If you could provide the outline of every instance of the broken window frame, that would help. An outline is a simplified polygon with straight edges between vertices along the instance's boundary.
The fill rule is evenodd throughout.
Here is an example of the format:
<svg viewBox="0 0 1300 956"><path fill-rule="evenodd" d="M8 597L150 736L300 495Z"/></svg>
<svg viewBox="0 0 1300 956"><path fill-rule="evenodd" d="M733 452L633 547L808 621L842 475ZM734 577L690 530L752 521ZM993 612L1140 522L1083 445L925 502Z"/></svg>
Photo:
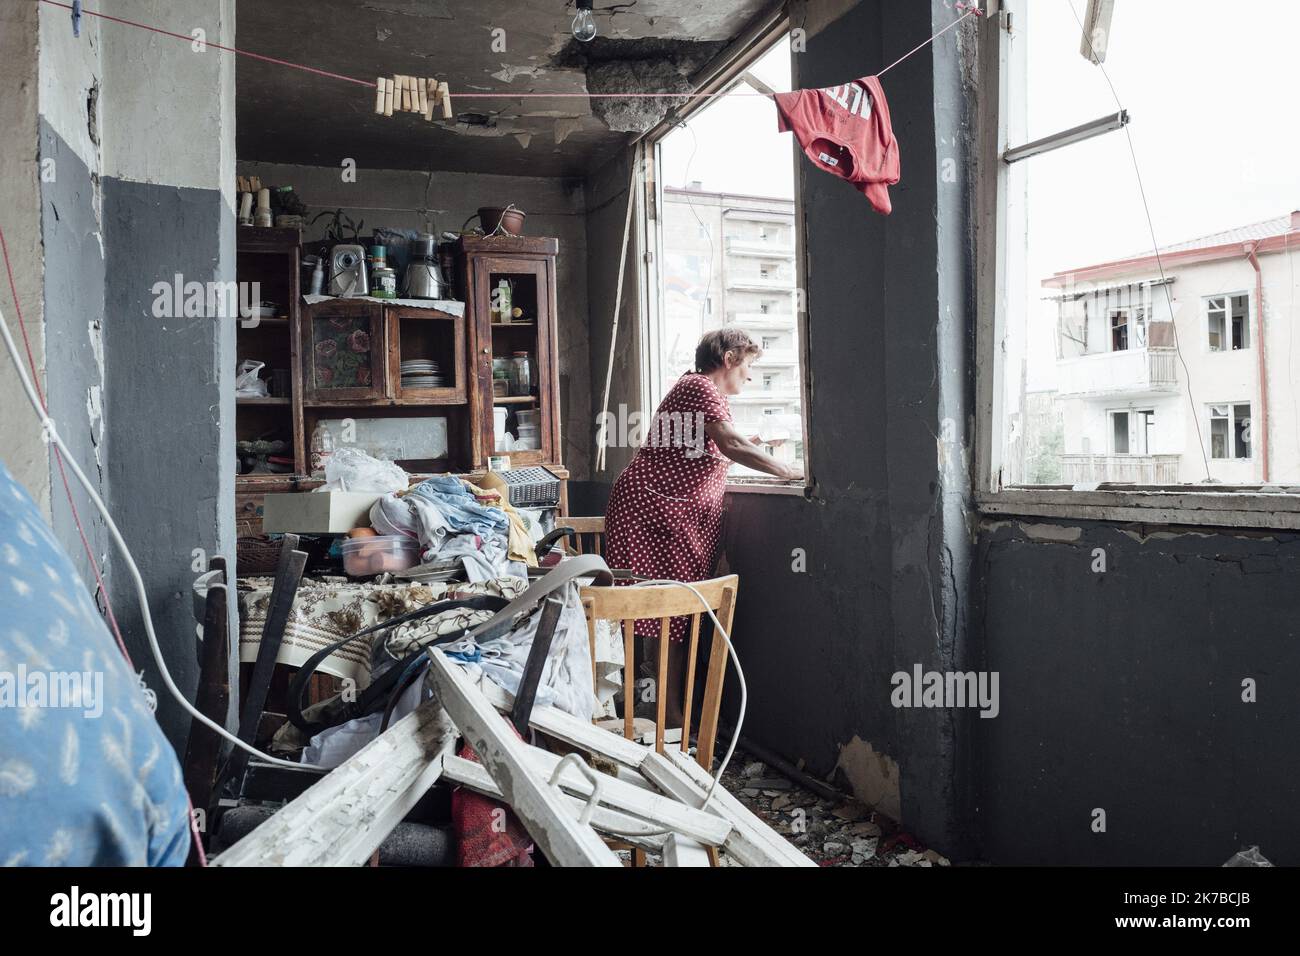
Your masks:
<svg viewBox="0 0 1300 956"><path fill-rule="evenodd" d="M662 299L659 270L665 254L659 220L663 206L663 184L659 178L661 140L696 112L707 108L716 94L741 84L762 92L771 92L761 80L748 72L751 66L769 52L772 46L788 37L794 25L780 4L769 9L691 80L697 96L669 112L665 119L635 140L635 160L646 173L640 179L641 195L637 220L642 314L645 318L640 327L642 404L646 408L654 408L657 399L653 383L660 378L659 360ZM810 420L809 328L808 275L804 197L806 170L798 144L792 139L790 146L794 158L794 211L793 230L796 291L794 301L796 345L800 364L800 413L802 420L803 480L791 482L767 477L727 481L727 493L787 494L808 497L815 487ZM798 87L798 56L792 64L792 82Z"/></svg>
<svg viewBox="0 0 1300 956"><path fill-rule="evenodd" d="M1250 330L1251 294L1243 291L1222 293L1203 297L1206 319L1206 343L1208 351L1215 353L1235 352L1248 350L1252 347ZM1214 343L1216 316L1220 344L1216 347ZM1238 312L1237 301L1244 301L1242 308Z"/></svg>
<svg viewBox="0 0 1300 956"><path fill-rule="evenodd" d="M1085 489L1062 485L1042 486L1004 486L1001 437L1005 367L1000 358L1006 325L1005 305L1009 286L1008 250L1018 237L1008 206L1010 194L1008 151L1024 142L1024 120L1010 109L1013 78L1018 71L1023 77L1025 38L1018 30L1017 17L1024 18L1025 0L986 0L986 15L978 21L979 51L975 179L977 304L976 353L976 503L983 514L1169 523L1220 527L1300 530L1300 487L1289 485L1229 484L1161 486L1128 485ZM1016 162L1032 161L1032 157L1016 155Z"/></svg>

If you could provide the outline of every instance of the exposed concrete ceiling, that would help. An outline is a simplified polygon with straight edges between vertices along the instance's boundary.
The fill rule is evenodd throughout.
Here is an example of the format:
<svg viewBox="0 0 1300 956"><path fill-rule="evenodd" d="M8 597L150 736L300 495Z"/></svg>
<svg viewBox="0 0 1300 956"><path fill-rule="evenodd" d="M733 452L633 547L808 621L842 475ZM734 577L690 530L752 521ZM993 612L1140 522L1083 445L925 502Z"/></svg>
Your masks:
<svg viewBox="0 0 1300 956"><path fill-rule="evenodd" d="M361 168L432 169L546 176L581 176L616 152L640 119L633 108L596 116L587 97L525 98L464 96L502 91L538 93L588 93L587 67L592 69L590 92L617 90L619 82L646 82L662 76L660 91L681 91L681 75L696 69L770 5L773 0L596 0L597 41L579 45L571 36L572 0L257 0L237 0L237 44L240 49L365 80L396 74L434 77L449 82L457 119L428 122L414 114L375 115L373 89L241 56L237 70L237 146L239 159L332 166L352 157ZM644 109L664 108L665 103L647 100ZM624 61L638 61L635 69L621 69Z"/></svg>

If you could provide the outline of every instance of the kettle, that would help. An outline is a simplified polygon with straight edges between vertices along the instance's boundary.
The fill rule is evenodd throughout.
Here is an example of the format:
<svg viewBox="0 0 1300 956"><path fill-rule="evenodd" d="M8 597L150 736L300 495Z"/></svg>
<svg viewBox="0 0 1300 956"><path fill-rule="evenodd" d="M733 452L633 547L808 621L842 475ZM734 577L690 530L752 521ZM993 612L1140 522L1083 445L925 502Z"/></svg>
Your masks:
<svg viewBox="0 0 1300 956"><path fill-rule="evenodd" d="M432 234L423 234L410 245L410 258L404 277L403 297L415 299L440 299L445 297L445 283L439 268L437 240Z"/></svg>

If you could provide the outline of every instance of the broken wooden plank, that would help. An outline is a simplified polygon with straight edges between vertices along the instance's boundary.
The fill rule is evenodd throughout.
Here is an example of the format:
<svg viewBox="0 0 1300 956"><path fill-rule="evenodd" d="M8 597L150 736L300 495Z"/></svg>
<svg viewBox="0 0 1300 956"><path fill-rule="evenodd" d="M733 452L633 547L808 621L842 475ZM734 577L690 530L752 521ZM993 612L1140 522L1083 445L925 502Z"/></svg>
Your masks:
<svg viewBox="0 0 1300 956"><path fill-rule="evenodd" d="M529 763L526 756L527 745L517 739L511 727L467 677L459 665L448 660L440 650L432 649L427 653L431 662L428 675L436 695L502 792L504 798L551 863L558 866L621 866L620 862L590 826L579 824L560 792L543 781Z"/></svg>
<svg viewBox="0 0 1300 956"><path fill-rule="evenodd" d="M665 841L663 852L664 865L668 867L708 867L712 865L707 851L701 844L678 834L670 834Z"/></svg>
<svg viewBox="0 0 1300 956"><path fill-rule="evenodd" d="M747 808L720 784L714 789L707 806L703 806L704 797L712 785L713 779L694 759L677 751L670 750L663 754L651 754L640 768L641 772L664 791L688 804L722 816L733 825L732 836L724 846L725 850L745 865L764 866L818 866L814 862Z"/></svg>
<svg viewBox="0 0 1300 956"><path fill-rule="evenodd" d="M451 753L458 732L436 701L425 702L229 849L210 862L215 866L359 866L365 864L390 832L439 778L445 756Z"/></svg>
<svg viewBox="0 0 1300 956"><path fill-rule="evenodd" d="M200 673L195 703L196 709L214 723L225 726L229 700L230 634L228 616L228 589L224 583L209 584L206 598ZM222 740L216 732L196 718L192 721L183 764L185 785L195 808L210 811L217 779Z"/></svg>
<svg viewBox="0 0 1300 956"><path fill-rule="evenodd" d="M659 825L605 806L597 806L592 814L591 826L597 830L644 849L660 852L668 836ZM458 757L450 756L444 759L443 779L459 784L490 798L502 800L502 792L482 765ZM586 806L584 799L566 794L564 798L575 816Z"/></svg>
<svg viewBox="0 0 1300 956"><path fill-rule="evenodd" d="M688 836L705 845L724 846L733 826L722 817L694 808L658 792L644 790L607 775L601 775L601 802L605 805L640 817ZM574 767L564 766L558 783L565 791L586 800L592 792L592 783ZM548 780L563 759L538 748L528 747L527 757Z"/></svg>

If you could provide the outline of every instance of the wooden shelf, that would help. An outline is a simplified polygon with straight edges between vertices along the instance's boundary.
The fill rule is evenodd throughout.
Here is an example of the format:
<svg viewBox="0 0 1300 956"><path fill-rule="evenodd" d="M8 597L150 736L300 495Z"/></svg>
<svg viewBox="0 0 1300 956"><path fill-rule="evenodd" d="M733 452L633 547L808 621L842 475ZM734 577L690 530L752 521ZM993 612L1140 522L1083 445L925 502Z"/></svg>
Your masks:
<svg viewBox="0 0 1300 956"><path fill-rule="evenodd" d="M252 331L264 326L271 326L279 328L288 326L290 319L284 316L278 317L262 317L258 319L256 325L246 325L245 322L252 321L251 316L248 320L241 317L238 328L243 331Z"/></svg>
<svg viewBox="0 0 1300 956"><path fill-rule="evenodd" d="M291 398L287 397L236 397L236 405L265 406L287 406L291 404Z"/></svg>
<svg viewBox="0 0 1300 956"><path fill-rule="evenodd" d="M538 401L537 396L508 396L504 397L495 397L493 401L496 405L505 404L530 404Z"/></svg>
<svg viewBox="0 0 1300 956"><path fill-rule="evenodd" d="M536 326L536 322L528 320L520 320L520 321L508 323L491 323L491 327L494 329L527 328Z"/></svg>

